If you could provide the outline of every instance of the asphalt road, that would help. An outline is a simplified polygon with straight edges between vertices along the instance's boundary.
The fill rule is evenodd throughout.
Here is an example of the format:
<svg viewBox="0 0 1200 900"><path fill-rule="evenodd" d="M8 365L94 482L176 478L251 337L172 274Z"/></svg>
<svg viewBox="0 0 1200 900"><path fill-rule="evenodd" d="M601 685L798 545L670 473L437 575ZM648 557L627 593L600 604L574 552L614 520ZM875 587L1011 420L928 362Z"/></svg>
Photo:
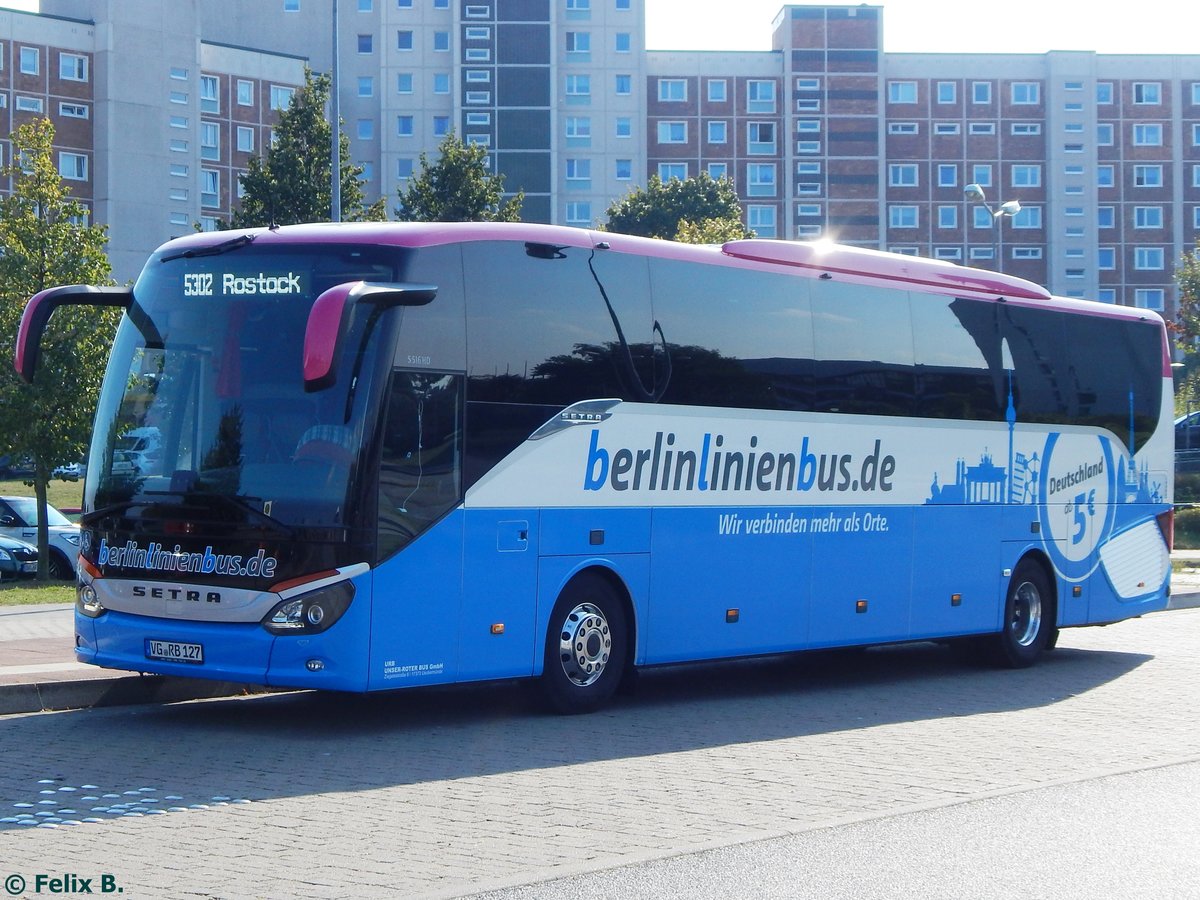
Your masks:
<svg viewBox="0 0 1200 900"><path fill-rule="evenodd" d="M1092 896L1138 896L1130 887L1152 887L1156 896L1197 896L1186 812L1196 806L1195 768L1200 757L1200 611L1188 608L1099 628L1064 631L1059 649L1034 668L1011 672L964 666L935 644L666 669L647 673L635 694L592 716L560 718L542 714L524 691L510 684L357 698L306 693L0 717L0 877L34 885L37 875L111 876L126 897L456 897L634 866L634 876L679 864L682 880L600 886L592 896L656 896L679 889L732 896L802 896L807 884L829 896L938 896L920 877L938 862L955 896L1072 896L1025 887L1064 858L1083 871L1103 857L1135 874ZM1108 823L1087 811L1107 778L1128 794L1103 801L1118 812ZM764 860L762 882L751 880L759 861L762 847L778 860ZM922 863L906 870L889 863L915 854ZM1176 771L1187 779L1158 782L1155 774ZM706 851L732 854L710 863ZM979 849L1000 847L992 862Z"/></svg>

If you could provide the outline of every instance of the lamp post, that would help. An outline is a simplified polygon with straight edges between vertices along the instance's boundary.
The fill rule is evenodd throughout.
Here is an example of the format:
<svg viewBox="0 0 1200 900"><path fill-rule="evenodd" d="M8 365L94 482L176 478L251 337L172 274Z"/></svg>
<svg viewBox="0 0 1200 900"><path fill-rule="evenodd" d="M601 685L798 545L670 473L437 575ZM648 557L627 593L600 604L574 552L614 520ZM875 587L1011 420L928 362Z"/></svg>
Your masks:
<svg viewBox="0 0 1200 900"><path fill-rule="evenodd" d="M1018 200L1012 200L1004 202L995 210L988 202L983 189L978 183L970 183L964 189L964 197L968 202L982 204L993 219L993 242L997 271L1003 273L1002 240L1000 220L1005 217L1010 218L1015 217L1021 210L1021 206Z"/></svg>
<svg viewBox="0 0 1200 900"><path fill-rule="evenodd" d="M339 58L338 0L332 0L332 64L330 97L331 141L331 222L341 222L340 147Z"/></svg>

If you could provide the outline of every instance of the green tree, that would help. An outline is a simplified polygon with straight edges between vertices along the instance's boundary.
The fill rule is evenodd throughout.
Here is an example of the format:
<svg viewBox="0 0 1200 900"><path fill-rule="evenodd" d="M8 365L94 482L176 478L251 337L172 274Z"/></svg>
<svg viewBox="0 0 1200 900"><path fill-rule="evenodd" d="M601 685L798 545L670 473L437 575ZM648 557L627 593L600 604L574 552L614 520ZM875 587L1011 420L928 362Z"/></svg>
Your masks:
<svg viewBox="0 0 1200 900"><path fill-rule="evenodd" d="M724 240L754 236L742 223L740 205L732 181L727 178L715 179L703 172L697 176L681 180L673 178L664 183L656 174L651 176L646 188L636 188L610 205L607 211L608 220L604 229L614 232L667 239L679 239L681 223L688 223L683 230L683 239L703 238L692 242L708 242L708 235L718 235Z"/></svg>
<svg viewBox="0 0 1200 900"><path fill-rule="evenodd" d="M231 228L329 221L332 207L331 154L332 127L325 112L330 93L329 75L315 75L306 68L304 85L297 88L287 109L283 110L273 131L274 140L265 157L251 157L247 173L241 176L243 195L240 207L231 217ZM386 204L382 198L366 208L360 179L363 169L350 163L350 147L348 135L340 133L341 219L348 221L383 221L386 217Z"/></svg>
<svg viewBox="0 0 1200 900"><path fill-rule="evenodd" d="M694 223L686 219L680 221L674 240L684 243L701 244L723 244L729 241L752 237L755 233L746 229L740 219L718 218L702 219Z"/></svg>
<svg viewBox="0 0 1200 900"><path fill-rule="evenodd" d="M0 169L0 175L11 179L12 193L0 200L0 359L11 360L20 316L27 300L41 290L70 283L109 285L111 268L104 249L108 239L104 226L86 225L87 210L70 196L54 163L52 123L44 119L21 125L11 137L13 163ZM11 364L0 365L0 433L8 451L18 456L29 456L34 462L33 484L39 508L39 577L47 577L50 558L47 538L45 509L48 483L56 466L81 459L89 440L99 388L120 311L67 305L53 314L41 341L40 363L32 386L20 381Z"/></svg>
<svg viewBox="0 0 1200 900"><path fill-rule="evenodd" d="M487 163L487 150L482 145L462 142L451 130L438 147L439 159L431 164L424 152L419 157L419 173L409 180L407 188L398 190L400 204L395 210L396 218L402 221L439 222L472 221L518 222L525 194L522 190L504 201L504 175L489 174Z"/></svg>
<svg viewBox="0 0 1200 900"><path fill-rule="evenodd" d="M1172 327L1177 344L1184 354L1183 365L1177 386L1177 402L1186 405L1195 400L1200 388L1200 241L1193 250L1184 254L1176 268L1175 279L1179 287L1178 316Z"/></svg>

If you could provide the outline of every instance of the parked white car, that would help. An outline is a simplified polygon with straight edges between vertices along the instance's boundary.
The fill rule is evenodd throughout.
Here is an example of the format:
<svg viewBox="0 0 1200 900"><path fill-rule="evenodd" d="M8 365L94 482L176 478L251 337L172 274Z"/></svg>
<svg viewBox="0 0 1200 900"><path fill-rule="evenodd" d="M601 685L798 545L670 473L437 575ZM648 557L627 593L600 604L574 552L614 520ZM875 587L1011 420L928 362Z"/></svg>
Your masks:
<svg viewBox="0 0 1200 900"><path fill-rule="evenodd" d="M80 527L70 521L52 506L47 506L47 518L49 545L49 573L52 578L67 580L75 577L80 538ZM0 534L36 545L37 539L37 503L33 497L0 496Z"/></svg>

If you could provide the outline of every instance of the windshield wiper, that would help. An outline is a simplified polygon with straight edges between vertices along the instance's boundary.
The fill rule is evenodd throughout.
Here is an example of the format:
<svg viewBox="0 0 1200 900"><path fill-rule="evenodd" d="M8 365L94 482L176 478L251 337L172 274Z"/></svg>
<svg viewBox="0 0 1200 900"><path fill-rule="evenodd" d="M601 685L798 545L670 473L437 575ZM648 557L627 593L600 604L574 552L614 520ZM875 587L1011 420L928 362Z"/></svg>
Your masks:
<svg viewBox="0 0 1200 900"><path fill-rule="evenodd" d="M163 263L181 258L191 258L220 255L247 245L255 240L255 235L247 234L242 234L221 243L206 247L189 249L162 257L159 261Z"/></svg>

